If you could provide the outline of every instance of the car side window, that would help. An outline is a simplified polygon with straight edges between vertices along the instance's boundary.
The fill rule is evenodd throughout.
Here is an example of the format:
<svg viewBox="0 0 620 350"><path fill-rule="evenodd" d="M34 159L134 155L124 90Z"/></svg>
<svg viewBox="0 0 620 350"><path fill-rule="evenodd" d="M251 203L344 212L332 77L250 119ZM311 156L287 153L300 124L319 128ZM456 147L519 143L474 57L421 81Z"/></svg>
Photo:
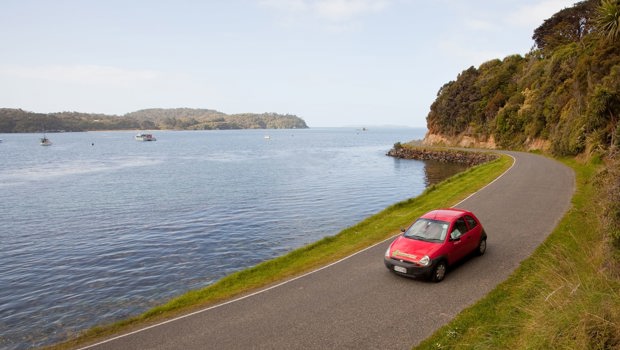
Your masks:
<svg viewBox="0 0 620 350"><path fill-rule="evenodd" d="M464 219L460 218L455 222L453 230L450 237L455 239L458 238L464 234L468 231L467 226Z"/></svg>
<svg viewBox="0 0 620 350"><path fill-rule="evenodd" d="M465 216L465 220L467 223L470 230L476 227L478 224L476 220L470 216Z"/></svg>

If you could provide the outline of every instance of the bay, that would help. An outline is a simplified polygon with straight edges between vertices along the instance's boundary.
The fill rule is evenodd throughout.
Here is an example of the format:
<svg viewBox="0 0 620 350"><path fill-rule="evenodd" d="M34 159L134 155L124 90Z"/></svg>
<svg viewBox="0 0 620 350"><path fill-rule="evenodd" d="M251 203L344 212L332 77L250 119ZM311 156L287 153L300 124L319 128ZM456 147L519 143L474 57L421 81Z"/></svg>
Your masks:
<svg viewBox="0 0 620 350"><path fill-rule="evenodd" d="M37 134L2 134L0 151L0 349L26 349L60 341L94 325L112 322L135 315L186 291L203 287L230 273L249 267L340 231L396 202L419 195L427 186L464 169L459 166L394 159L384 155L394 143L423 138L425 130L406 128L372 128L366 131L353 128L314 128L296 130L154 131L156 142L137 142L130 131L47 134L53 143L51 147L40 147Z"/></svg>

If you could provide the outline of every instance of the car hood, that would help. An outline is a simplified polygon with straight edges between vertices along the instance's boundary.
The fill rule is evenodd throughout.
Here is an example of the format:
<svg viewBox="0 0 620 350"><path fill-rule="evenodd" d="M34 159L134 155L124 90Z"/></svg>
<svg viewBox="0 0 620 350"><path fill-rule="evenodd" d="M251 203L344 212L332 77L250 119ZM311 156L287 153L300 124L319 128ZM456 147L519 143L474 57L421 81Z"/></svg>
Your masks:
<svg viewBox="0 0 620 350"><path fill-rule="evenodd" d="M400 235L392 244L390 248L390 253L392 258L416 262L426 255L427 255L432 259L435 252L441 247L440 243L429 242L411 239Z"/></svg>

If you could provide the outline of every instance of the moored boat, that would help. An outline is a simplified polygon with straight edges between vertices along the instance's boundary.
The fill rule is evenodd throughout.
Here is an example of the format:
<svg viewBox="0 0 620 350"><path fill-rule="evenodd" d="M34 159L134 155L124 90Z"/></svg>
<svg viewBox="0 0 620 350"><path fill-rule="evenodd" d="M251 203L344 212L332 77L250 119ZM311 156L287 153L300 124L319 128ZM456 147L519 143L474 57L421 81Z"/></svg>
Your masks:
<svg viewBox="0 0 620 350"><path fill-rule="evenodd" d="M148 134L140 133L135 136L135 139L138 141L156 141L156 139L152 134Z"/></svg>
<svg viewBox="0 0 620 350"><path fill-rule="evenodd" d="M51 146L52 144L51 140L49 139L45 136L43 136L40 140L40 145L43 146Z"/></svg>

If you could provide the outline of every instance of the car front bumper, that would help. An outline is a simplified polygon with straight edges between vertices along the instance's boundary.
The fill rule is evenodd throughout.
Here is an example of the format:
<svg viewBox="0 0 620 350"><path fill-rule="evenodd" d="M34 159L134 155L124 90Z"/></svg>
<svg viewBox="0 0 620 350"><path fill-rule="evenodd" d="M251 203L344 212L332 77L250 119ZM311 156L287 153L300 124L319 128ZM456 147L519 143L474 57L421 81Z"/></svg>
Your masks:
<svg viewBox="0 0 620 350"><path fill-rule="evenodd" d="M428 278L433 270L435 263L433 260L428 266L421 266L415 263L412 263L407 261L390 258L384 258L384 263L387 268L396 274L413 277L423 277Z"/></svg>

